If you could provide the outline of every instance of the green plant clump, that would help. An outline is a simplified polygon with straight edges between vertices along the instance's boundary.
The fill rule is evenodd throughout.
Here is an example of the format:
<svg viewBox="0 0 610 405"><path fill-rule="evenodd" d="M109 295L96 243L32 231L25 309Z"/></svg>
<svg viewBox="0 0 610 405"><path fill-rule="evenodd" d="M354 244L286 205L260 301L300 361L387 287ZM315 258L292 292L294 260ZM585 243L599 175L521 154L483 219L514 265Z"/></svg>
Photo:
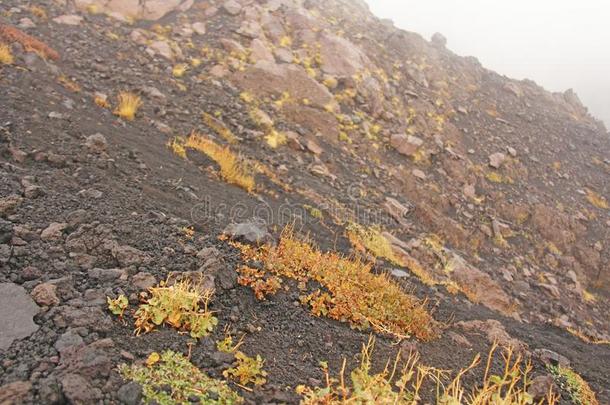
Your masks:
<svg viewBox="0 0 610 405"><path fill-rule="evenodd" d="M238 382L244 386L251 383L257 386L263 385L266 381L267 372L263 370L264 361L260 355L257 355L256 358L249 357L242 352L238 351L235 355L236 360L232 368L226 370L222 373L226 378L230 378Z"/></svg>
<svg viewBox="0 0 610 405"><path fill-rule="evenodd" d="M583 378L569 367L555 366L547 366L558 386L569 394L572 401L578 405L599 405L594 392Z"/></svg>
<svg viewBox="0 0 610 405"><path fill-rule="evenodd" d="M244 400L228 386L226 382L214 379L210 377L195 366L182 354L171 351L166 351L160 355L159 361L149 366L131 365L120 365L119 371L123 378L137 382L142 386L145 403L153 403L161 405L187 404L196 403L208 405L217 404L226 405L241 404Z"/></svg>

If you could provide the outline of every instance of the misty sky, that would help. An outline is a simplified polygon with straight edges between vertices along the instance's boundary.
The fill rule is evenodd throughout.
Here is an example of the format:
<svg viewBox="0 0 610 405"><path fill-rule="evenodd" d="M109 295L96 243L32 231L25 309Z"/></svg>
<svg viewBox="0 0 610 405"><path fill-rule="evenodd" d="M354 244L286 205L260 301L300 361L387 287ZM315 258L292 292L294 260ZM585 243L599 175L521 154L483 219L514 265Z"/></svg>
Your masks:
<svg viewBox="0 0 610 405"><path fill-rule="evenodd" d="M530 78L550 91L562 91L573 87L583 102L596 117L605 121L607 127L610 131L610 0L505 0L501 1L479 0L367 0L373 12L379 17L392 19L397 27L419 33L427 39L435 32L440 32L447 37L449 49L458 54L475 56L486 67L516 79Z"/></svg>

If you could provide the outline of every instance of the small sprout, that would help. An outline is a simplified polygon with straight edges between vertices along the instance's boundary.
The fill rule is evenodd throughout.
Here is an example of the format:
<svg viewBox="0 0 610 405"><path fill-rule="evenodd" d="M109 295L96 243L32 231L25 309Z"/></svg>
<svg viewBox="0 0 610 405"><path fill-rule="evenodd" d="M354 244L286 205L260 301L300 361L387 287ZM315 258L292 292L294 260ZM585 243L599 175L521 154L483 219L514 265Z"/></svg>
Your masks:
<svg viewBox="0 0 610 405"><path fill-rule="evenodd" d="M226 337L222 340L217 342L217 350L226 353L235 353L241 345L243 342L243 335L242 337L235 345L233 342L233 338L230 333L227 332Z"/></svg>
<svg viewBox="0 0 610 405"><path fill-rule="evenodd" d="M160 361L160 357L159 353L155 352L154 352L150 354L145 362L148 367L151 367Z"/></svg>
<svg viewBox="0 0 610 405"><path fill-rule="evenodd" d="M118 97L119 102L118 106L114 112L114 114L126 120L130 121L134 120L136 114L138 110L141 106L142 102L140 97L132 93L126 92L121 92Z"/></svg>
<svg viewBox="0 0 610 405"><path fill-rule="evenodd" d="M192 58L190 61L192 67L197 68L195 67L199 67L202 63L202 60L198 58Z"/></svg>
<svg viewBox="0 0 610 405"><path fill-rule="evenodd" d="M232 336L228 335L222 340L217 342L217 350L221 352L228 353L233 353L235 349L233 345L233 341Z"/></svg>
<svg viewBox="0 0 610 405"><path fill-rule="evenodd" d="M175 78L179 78L183 77L186 72L188 68L189 67L185 64L178 64L173 67L172 74Z"/></svg>
<svg viewBox="0 0 610 405"><path fill-rule="evenodd" d="M223 374L226 378L230 378L239 382L239 384L244 385L253 384L257 386L263 385L266 381L267 372L263 370L264 361L260 355L257 355L256 358L249 357L242 352L237 352L235 355L236 360L232 367L224 371Z"/></svg>
<svg viewBox="0 0 610 405"><path fill-rule="evenodd" d="M192 226L190 227L182 227L181 230L186 239L192 239L195 233L195 231L193 227Z"/></svg>
<svg viewBox="0 0 610 405"><path fill-rule="evenodd" d="M14 63L14 59L11 48L8 44L0 43L0 64L6 65L10 65Z"/></svg>
<svg viewBox="0 0 610 405"><path fill-rule="evenodd" d="M107 297L108 310L109 309L111 313L122 318L125 311L129 303L127 297L121 293L116 299L112 299L109 297Z"/></svg>

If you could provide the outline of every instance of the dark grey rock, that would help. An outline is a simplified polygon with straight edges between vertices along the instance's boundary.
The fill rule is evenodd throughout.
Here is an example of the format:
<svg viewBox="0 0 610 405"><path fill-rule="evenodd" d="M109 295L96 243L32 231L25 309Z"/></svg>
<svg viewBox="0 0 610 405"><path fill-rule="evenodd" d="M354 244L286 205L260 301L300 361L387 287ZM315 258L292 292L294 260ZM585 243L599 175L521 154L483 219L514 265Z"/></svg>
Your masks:
<svg viewBox="0 0 610 405"><path fill-rule="evenodd" d="M74 404L88 404L93 403L99 399L102 393L99 390L92 387L88 380L81 376L76 374L67 374L61 378L62 391L69 403Z"/></svg>
<svg viewBox="0 0 610 405"><path fill-rule="evenodd" d="M11 240L13 236L13 225L11 222L4 220L0 218L0 244L8 244Z"/></svg>
<svg viewBox="0 0 610 405"><path fill-rule="evenodd" d="M134 382L129 383L124 385L117 391L117 396L120 402L127 405L136 405L140 403L142 399L142 387L138 383Z"/></svg>
<svg viewBox="0 0 610 405"><path fill-rule="evenodd" d="M67 349L75 347L82 346L84 342L83 341L82 337L73 330L70 329L60 336L56 342L54 346L57 351L61 352Z"/></svg>
<svg viewBox="0 0 610 405"><path fill-rule="evenodd" d="M559 365L565 367L569 367L570 363L569 359L562 355L553 351L546 349L538 349L534 351L535 354L544 364L556 366Z"/></svg>

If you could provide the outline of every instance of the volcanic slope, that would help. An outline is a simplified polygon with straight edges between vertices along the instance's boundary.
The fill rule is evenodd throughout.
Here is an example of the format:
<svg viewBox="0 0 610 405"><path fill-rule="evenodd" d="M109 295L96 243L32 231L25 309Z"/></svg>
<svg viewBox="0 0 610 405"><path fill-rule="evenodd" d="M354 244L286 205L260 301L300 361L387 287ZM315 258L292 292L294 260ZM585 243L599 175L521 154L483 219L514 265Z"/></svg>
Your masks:
<svg viewBox="0 0 610 405"><path fill-rule="evenodd" d="M1 0L0 13L0 322L9 326L0 333L0 403L138 403L142 400L229 400L234 393L249 403L298 403L327 385L320 361L337 377L346 358L345 384L352 386L349 372L362 363L361 347L375 337L371 374L398 356L398 368L419 356L419 364L446 370L445 385L479 353L484 361L461 377L467 394L480 387L484 374L502 374L502 351L509 347L533 366L524 389L541 401L551 389L565 403L610 402L610 320L607 309L610 275L610 136L601 122L590 116L573 91L551 94L533 82L508 79L482 67L475 58L453 55L439 34L431 42L374 17L363 2L354 0L184 1L31 1ZM149 373L184 359L168 350L188 357L191 375L207 374L216 388L191 387L184 399L176 381L157 381ZM436 385L429 375L421 388L422 403L435 400ZM486 373L485 359L495 340L500 344ZM239 346L229 351L227 335Z"/></svg>

